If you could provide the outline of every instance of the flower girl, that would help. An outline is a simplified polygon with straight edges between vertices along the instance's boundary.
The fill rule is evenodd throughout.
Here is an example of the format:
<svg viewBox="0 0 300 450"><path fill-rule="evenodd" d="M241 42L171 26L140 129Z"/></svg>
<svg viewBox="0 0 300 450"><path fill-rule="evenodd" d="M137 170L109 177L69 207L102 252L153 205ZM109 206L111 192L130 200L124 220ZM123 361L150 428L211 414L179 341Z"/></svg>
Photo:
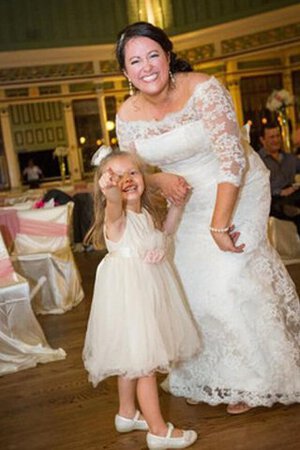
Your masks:
<svg viewBox="0 0 300 450"><path fill-rule="evenodd" d="M166 423L162 416L159 403L155 372L168 372L174 365L191 358L200 350L200 338L173 270L166 257L167 237L175 231L183 207L170 205L164 221L153 195L149 192L145 183L145 168L143 163L137 156L124 152L100 149L98 161L99 165L95 175L94 201L95 213L95 221L88 235L95 248L100 248L104 240L108 253L97 268L93 299L86 336L83 354L84 363L89 375L89 379L95 386L106 377L118 375L119 412L115 417L115 426L118 432L127 432L135 430L147 430L147 444L149 449L185 448L193 444L197 438L196 432L192 430L185 431L174 428L171 423ZM135 399L136 395L142 414L136 409Z"/></svg>

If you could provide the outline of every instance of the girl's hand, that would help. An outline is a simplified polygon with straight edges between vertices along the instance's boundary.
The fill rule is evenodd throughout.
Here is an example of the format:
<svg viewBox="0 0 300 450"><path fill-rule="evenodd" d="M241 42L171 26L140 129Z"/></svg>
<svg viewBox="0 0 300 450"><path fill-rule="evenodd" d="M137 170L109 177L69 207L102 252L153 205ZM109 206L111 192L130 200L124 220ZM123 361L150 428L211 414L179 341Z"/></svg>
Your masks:
<svg viewBox="0 0 300 450"><path fill-rule="evenodd" d="M109 169L103 173L99 180L99 185L100 189L104 192L104 191L112 188L118 186L119 180L119 176L113 172L111 168L107 168Z"/></svg>
<svg viewBox="0 0 300 450"><path fill-rule="evenodd" d="M213 238L215 242L220 249L221 250L227 252L240 253L244 252L245 244L236 245L236 243L240 236L240 232L234 231L235 228L233 224L227 233L221 233L211 232Z"/></svg>
<svg viewBox="0 0 300 450"><path fill-rule="evenodd" d="M162 173L156 174L157 178L157 185L161 191L161 194L166 198L172 203L178 206L184 204L185 201L190 191L191 187L182 176L177 175L168 173Z"/></svg>
<svg viewBox="0 0 300 450"><path fill-rule="evenodd" d="M122 195L120 187L120 177L109 167L101 176L98 182L100 189L106 200L105 210L105 214L106 232L108 238L114 241L118 241L121 237L124 231L125 225L125 216L123 211L122 202Z"/></svg>

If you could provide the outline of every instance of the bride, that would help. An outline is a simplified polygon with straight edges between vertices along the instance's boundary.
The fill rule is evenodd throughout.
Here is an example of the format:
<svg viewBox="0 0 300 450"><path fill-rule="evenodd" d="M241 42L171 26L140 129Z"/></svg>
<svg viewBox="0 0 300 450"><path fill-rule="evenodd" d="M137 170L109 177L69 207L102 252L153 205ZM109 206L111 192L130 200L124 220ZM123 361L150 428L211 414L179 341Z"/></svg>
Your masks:
<svg viewBox="0 0 300 450"><path fill-rule="evenodd" d="M151 175L148 180L173 203L180 203L186 195L190 194L176 237L175 263L192 310L203 335L204 347L202 354L184 365L173 370L168 379L168 387L172 394L186 397L191 402L206 402L212 405L225 403L230 414L240 413L259 405L270 406L277 402L288 404L300 401L300 317L299 302L293 283L275 250L270 245L267 238L267 226L270 204L270 191L269 174L259 157L241 137L230 97L227 91L214 77L192 72L188 63L176 57L171 42L163 30L144 21L127 26L119 35L116 48L117 58L121 69L127 78L133 95L124 102L117 116L117 130L120 149L139 153L150 164L160 167L163 172Z"/></svg>

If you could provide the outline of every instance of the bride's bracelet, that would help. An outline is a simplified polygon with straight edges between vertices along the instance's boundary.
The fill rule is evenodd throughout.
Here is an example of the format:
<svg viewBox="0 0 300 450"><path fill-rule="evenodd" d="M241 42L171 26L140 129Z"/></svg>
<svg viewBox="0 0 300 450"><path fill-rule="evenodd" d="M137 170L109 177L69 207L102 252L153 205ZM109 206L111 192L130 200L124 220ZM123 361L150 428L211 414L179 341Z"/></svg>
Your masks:
<svg viewBox="0 0 300 450"><path fill-rule="evenodd" d="M220 233L226 233L228 232L230 228L229 226L224 228L215 228L210 226L209 229L211 232Z"/></svg>

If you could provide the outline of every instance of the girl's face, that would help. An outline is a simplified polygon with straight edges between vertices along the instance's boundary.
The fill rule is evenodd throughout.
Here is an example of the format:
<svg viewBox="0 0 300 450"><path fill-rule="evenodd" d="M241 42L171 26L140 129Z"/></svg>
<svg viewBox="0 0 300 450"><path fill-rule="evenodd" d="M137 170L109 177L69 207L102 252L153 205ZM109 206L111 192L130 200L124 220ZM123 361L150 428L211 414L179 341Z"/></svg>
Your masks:
<svg viewBox="0 0 300 450"><path fill-rule="evenodd" d="M144 180L143 176L137 164L134 160L129 157L125 156L117 156L110 161L105 165L104 170L105 171L109 168L117 175L119 176L119 186L121 190L123 199L125 203L127 208L139 213L141 206L141 197L145 189Z"/></svg>
<svg viewBox="0 0 300 450"><path fill-rule="evenodd" d="M124 72L127 77L138 90L149 95L159 94L169 83L169 60L168 56L159 44L151 39L146 37L137 37L129 40L125 46L125 70Z"/></svg>

